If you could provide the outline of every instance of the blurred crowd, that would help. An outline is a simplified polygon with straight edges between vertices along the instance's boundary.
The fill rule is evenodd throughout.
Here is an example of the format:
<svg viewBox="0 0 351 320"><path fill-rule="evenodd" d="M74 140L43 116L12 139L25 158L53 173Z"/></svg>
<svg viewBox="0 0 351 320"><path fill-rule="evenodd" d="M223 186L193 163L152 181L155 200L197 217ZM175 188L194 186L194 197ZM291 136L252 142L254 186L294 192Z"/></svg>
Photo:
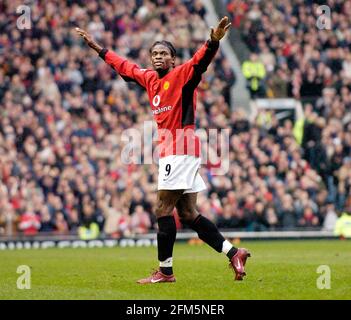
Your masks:
<svg viewBox="0 0 351 320"><path fill-rule="evenodd" d="M351 19L351 2L340 0L317 1L301 0L266 1L254 0L249 1L235 0L223 0L232 19L233 26L239 30L242 38L252 53L248 59L244 61L242 70L252 97L282 98L289 97L302 101L304 107L303 136L299 142L303 157L314 170L319 174L328 193L327 199L338 210L350 210L351 160Z"/></svg>
<svg viewBox="0 0 351 320"><path fill-rule="evenodd" d="M201 1L173 0L69 1L36 1L31 4L31 29L21 30L16 27L17 16L16 9L22 1L4 1L0 5L0 234L20 234L33 235L43 231L58 234L79 233L83 238L96 237L100 233L115 237L144 233L157 227L153 211L156 200L157 165L124 164L120 157L123 146L121 136L124 129L133 128L143 130L144 121L152 121L147 95L135 84L125 82L90 49L75 33L74 26L86 29L98 42L144 67L150 67L148 49L155 40L165 39L173 42L177 50L177 64L186 61L209 36L209 28L204 21L206 11ZM208 186L207 192L199 193L198 210L222 228L238 228L252 231L316 227L333 228L338 211L351 204L351 158L344 156L351 151L351 119L346 122L351 100L347 83L338 87L323 85L318 103L311 102L305 109L305 132L301 145L294 137L294 124L290 121L280 123L274 113L266 112L250 122L242 111L232 112L230 108L230 89L235 81L235 75L225 57L219 52L203 78L199 88L197 111L197 126L203 128L230 128L230 171L224 175L213 175L209 165L204 165L200 171ZM327 65L310 64L302 49L299 57L294 48L290 51L300 64L307 60L302 69L292 68L286 59L274 52L275 66L297 79L308 67L329 70ZM315 43L308 42L310 53L318 52L322 57L322 49L314 49ZM255 23L249 19L250 26L247 38L254 39L252 28ZM332 79L341 80L342 76L332 71ZM291 14L286 5L275 10L287 10L287 15ZM250 10L258 10L255 3ZM293 37L290 46L295 47ZM271 26L272 38L275 29ZM272 48L269 40L266 47Z"/></svg>
<svg viewBox="0 0 351 320"><path fill-rule="evenodd" d="M242 38L252 53L249 60L260 61L266 71L257 76L259 82L260 96L275 97L292 97L317 103L318 99L326 94L324 88L334 88L338 98L332 100L334 104L322 109L316 105L321 115L326 117L337 107L343 115L350 103L351 77L351 2L342 0L313 1L309 0L283 0L278 2L270 0L265 1L255 0L244 1L240 0L227 0L227 9L231 14L234 26L241 31Z"/></svg>

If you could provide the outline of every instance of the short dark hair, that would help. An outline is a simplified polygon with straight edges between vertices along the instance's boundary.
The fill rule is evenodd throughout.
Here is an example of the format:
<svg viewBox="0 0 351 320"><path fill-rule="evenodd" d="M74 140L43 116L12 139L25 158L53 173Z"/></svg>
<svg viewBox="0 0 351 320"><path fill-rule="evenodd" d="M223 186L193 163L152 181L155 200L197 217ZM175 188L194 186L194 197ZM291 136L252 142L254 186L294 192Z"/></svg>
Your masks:
<svg viewBox="0 0 351 320"><path fill-rule="evenodd" d="M172 57L175 57L176 55L176 50L172 43L168 41L165 40L159 41L154 42L149 51L151 55L153 48L157 45L163 45L167 47L170 51Z"/></svg>

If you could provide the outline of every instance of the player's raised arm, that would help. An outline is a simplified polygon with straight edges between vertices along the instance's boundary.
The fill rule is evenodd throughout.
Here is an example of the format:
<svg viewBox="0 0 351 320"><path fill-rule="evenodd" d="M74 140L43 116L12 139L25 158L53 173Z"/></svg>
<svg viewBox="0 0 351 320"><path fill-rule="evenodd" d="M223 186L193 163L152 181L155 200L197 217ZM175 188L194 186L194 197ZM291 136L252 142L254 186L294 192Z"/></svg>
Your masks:
<svg viewBox="0 0 351 320"><path fill-rule="evenodd" d="M186 65L191 66L196 66L196 70L200 73L204 73L207 69L208 65L210 64L218 50L219 46L219 41L224 37L226 33L229 29L231 24L226 16L221 19L216 28L211 27L210 32L210 39L206 41L206 43L196 52L192 58Z"/></svg>
<svg viewBox="0 0 351 320"><path fill-rule="evenodd" d="M103 47L101 46L96 42L94 40L89 33L88 33L84 30L77 27L76 29L75 27L76 32L84 39L87 44L99 54L103 49Z"/></svg>
<svg viewBox="0 0 351 320"><path fill-rule="evenodd" d="M231 23L229 23L229 20L226 16L222 18L216 28L215 30L212 26L211 28L210 37L212 41L220 41L224 36L230 27L231 25Z"/></svg>
<svg viewBox="0 0 351 320"><path fill-rule="evenodd" d="M142 69L137 65L128 61L127 59L122 57L118 55L114 52L105 48L100 45L84 30L79 28L75 28L76 32L81 36L90 47L96 51L103 60L119 73L122 78L127 81L134 81L143 87L146 87L146 82L145 69Z"/></svg>

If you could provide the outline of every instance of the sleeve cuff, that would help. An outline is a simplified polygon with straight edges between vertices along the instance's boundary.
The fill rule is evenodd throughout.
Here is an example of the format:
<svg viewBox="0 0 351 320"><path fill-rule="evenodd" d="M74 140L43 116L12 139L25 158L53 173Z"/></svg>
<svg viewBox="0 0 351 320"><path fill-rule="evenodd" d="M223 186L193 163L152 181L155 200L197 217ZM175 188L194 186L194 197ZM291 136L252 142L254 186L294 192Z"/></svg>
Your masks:
<svg viewBox="0 0 351 320"><path fill-rule="evenodd" d="M105 56L108 50L105 48L104 48L100 51L99 56L104 60L105 60Z"/></svg>
<svg viewBox="0 0 351 320"><path fill-rule="evenodd" d="M211 49L218 49L219 47L219 41L211 40L211 39L206 43L208 43L208 47Z"/></svg>

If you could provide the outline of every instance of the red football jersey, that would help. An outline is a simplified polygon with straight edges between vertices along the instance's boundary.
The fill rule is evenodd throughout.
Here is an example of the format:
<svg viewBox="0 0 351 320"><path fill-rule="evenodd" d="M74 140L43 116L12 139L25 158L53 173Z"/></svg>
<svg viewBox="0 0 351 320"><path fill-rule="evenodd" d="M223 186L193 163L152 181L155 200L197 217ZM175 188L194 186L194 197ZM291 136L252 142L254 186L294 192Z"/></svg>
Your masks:
<svg viewBox="0 0 351 320"><path fill-rule="evenodd" d="M208 40L194 55L190 60L183 64L176 67L163 77L159 78L158 74L155 70L142 69L137 65L109 50L104 49L100 52L100 56L127 81L134 81L147 90L149 100L153 115L158 127L159 156L164 157L170 155L192 155L196 157L200 157L200 144L199 139L195 134L196 89L201 80L201 77L214 57L219 47L219 42Z"/></svg>

